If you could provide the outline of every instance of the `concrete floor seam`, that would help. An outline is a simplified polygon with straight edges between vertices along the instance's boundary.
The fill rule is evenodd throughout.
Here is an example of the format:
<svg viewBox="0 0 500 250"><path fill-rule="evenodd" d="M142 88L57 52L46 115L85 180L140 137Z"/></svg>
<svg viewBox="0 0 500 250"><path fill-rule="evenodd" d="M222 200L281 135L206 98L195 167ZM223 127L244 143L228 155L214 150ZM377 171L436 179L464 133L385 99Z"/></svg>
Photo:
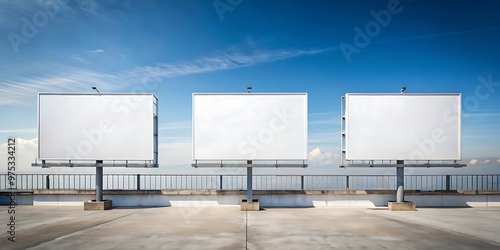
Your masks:
<svg viewBox="0 0 500 250"><path fill-rule="evenodd" d="M246 213L245 218L245 249L248 250L248 211L244 212Z"/></svg>

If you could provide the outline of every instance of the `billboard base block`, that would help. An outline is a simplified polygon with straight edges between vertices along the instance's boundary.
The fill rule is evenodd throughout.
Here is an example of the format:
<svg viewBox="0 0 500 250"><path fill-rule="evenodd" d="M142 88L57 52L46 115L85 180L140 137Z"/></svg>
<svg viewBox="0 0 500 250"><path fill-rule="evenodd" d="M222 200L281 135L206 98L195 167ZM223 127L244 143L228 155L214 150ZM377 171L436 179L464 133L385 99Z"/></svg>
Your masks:
<svg viewBox="0 0 500 250"><path fill-rule="evenodd" d="M416 210L416 206L415 202L409 201L399 202L389 201L388 204L388 209L391 211L414 211Z"/></svg>
<svg viewBox="0 0 500 250"><path fill-rule="evenodd" d="M84 202L84 211L106 210L112 209L112 200L107 200L99 201L93 200L89 200Z"/></svg>
<svg viewBox="0 0 500 250"><path fill-rule="evenodd" d="M240 211L259 211L260 209L260 203L258 199L254 199L250 202L249 202L245 199L243 199L240 204Z"/></svg>

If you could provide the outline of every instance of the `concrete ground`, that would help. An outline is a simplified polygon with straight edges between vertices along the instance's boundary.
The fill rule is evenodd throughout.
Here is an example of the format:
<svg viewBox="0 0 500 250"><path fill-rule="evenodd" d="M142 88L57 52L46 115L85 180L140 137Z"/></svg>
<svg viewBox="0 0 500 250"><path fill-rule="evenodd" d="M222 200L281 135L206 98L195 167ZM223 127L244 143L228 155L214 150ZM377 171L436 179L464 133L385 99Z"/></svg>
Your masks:
<svg viewBox="0 0 500 250"><path fill-rule="evenodd" d="M7 249L158 249L363 249L500 249L500 208L418 208L418 211L406 212L393 212L381 209L345 208L275 208L254 212L239 212L239 206L193 207L115 208L107 211L83 211L83 207L49 207L17 206L16 211L16 243L10 242L6 233L9 220L8 208L4 206L0 208L0 249Z"/></svg>

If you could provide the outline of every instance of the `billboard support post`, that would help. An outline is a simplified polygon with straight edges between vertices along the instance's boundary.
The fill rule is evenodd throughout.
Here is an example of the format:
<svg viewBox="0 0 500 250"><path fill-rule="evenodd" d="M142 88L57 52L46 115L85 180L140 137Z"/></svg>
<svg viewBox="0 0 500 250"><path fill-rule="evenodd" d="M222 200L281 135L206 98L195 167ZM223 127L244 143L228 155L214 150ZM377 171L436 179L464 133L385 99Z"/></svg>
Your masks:
<svg viewBox="0 0 500 250"><path fill-rule="evenodd" d="M388 206L390 211L414 211L416 207L413 201L405 201L404 192L404 168L413 167L463 167L467 165L458 163L461 159L461 93L452 93L402 94L407 88L402 86L400 94L347 93L341 99L341 160L340 167L396 167L396 201L389 201ZM424 124L415 121L424 121Z"/></svg>
<svg viewBox="0 0 500 250"><path fill-rule="evenodd" d="M103 201L103 167L99 165L103 163L103 161L101 160L97 160L96 163L96 201L99 202Z"/></svg>
<svg viewBox="0 0 500 250"><path fill-rule="evenodd" d="M252 171L252 167L250 166L251 167L247 167L247 202L253 202L253 194ZM252 88L253 87L247 87L247 90L250 95ZM251 166L252 162L251 160L247 160L247 164Z"/></svg>
<svg viewBox="0 0 500 250"><path fill-rule="evenodd" d="M252 180L253 176L252 171L252 167L247 167L247 202L252 202L253 200L253 185ZM252 164L252 161L250 160L246 162L248 163L246 164Z"/></svg>
<svg viewBox="0 0 500 250"><path fill-rule="evenodd" d="M397 163L396 171L397 179L397 195L396 199L398 203L404 202L404 169L403 164L404 166L404 161L402 160L398 160Z"/></svg>
<svg viewBox="0 0 500 250"><path fill-rule="evenodd" d="M391 211L415 211L416 206L415 202L409 201L405 201L404 196L404 160L397 160L396 163L396 175L397 177L396 181L397 187L396 198L396 202L393 202L389 201L388 204L388 209Z"/></svg>
<svg viewBox="0 0 500 250"><path fill-rule="evenodd" d="M94 200L89 200L84 202L84 211L95 210L107 210L112 208L112 200L104 200L103 197L103 160L96 160L95 166L96 168L95 182L96 194L96 199Z"/></svg>
<svg viewBox="0 0 500 250"><path fill-rule="evenodd" d="M92 87L98 94L78 93L38 93L38 158L31 166L52 167L95 167L95 200L84 201L84 211L91 210L106 210L112 208L112 200L103 200L103 167L158 167L158 99L154 94L140 93L133 94L119 93L101 93L96 86ZM49 189L50 181L47 177L46 185ZM140 187L140 180L137 181L138 187ZM40 165L37 160L43 161Z"/></svg>
<svg viewBox="0 0 500 250"><path fill-rule="evenodd" d="M275 168L284 167L307 167L307 107L307 93L261 93L255 94L251 92L251 87L247 87L248 93L192 93L192 153L193 167L215 167L219 168L228 167L239 167L246 168L247 180L247 187L246 192L241 198L241 211L260 211L260 204L258 198L253 198L253 168L264 167L271 167ZM222 186L222 177L218 185Z"/></svg>
<svg viewBox="0 0 500 250"><path fill-rule="evenodd" d="M103 197L103 160L96 160L95 166L96 170L95 181L96 195L96 199L94 200L89 200L84 202L84 211L95 210L107 210L112 208L112 200L104 200Z"/></svg>

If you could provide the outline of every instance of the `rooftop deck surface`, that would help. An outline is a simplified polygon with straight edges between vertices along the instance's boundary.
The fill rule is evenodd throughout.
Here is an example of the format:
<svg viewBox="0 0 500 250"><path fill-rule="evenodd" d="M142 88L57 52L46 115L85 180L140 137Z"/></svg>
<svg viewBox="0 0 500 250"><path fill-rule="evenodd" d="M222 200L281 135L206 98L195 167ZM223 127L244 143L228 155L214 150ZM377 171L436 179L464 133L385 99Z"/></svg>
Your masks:
<svg viewBox="0 0 500 250"><path fill-rule="evenodd" d="M500 249L500 208L417 208L417 211L405 212L396 212L383 209L349 208L269 208L256 212L242 212L238 206L190 207L119 207L105 211L83 211L83 207L66 207L20 206L16 207L16 243L8 241L7 226L9 222L8 206L1 206L0 211L0 223L1 227L0 242L1 249L185 249L455 249Z"/></svg>

